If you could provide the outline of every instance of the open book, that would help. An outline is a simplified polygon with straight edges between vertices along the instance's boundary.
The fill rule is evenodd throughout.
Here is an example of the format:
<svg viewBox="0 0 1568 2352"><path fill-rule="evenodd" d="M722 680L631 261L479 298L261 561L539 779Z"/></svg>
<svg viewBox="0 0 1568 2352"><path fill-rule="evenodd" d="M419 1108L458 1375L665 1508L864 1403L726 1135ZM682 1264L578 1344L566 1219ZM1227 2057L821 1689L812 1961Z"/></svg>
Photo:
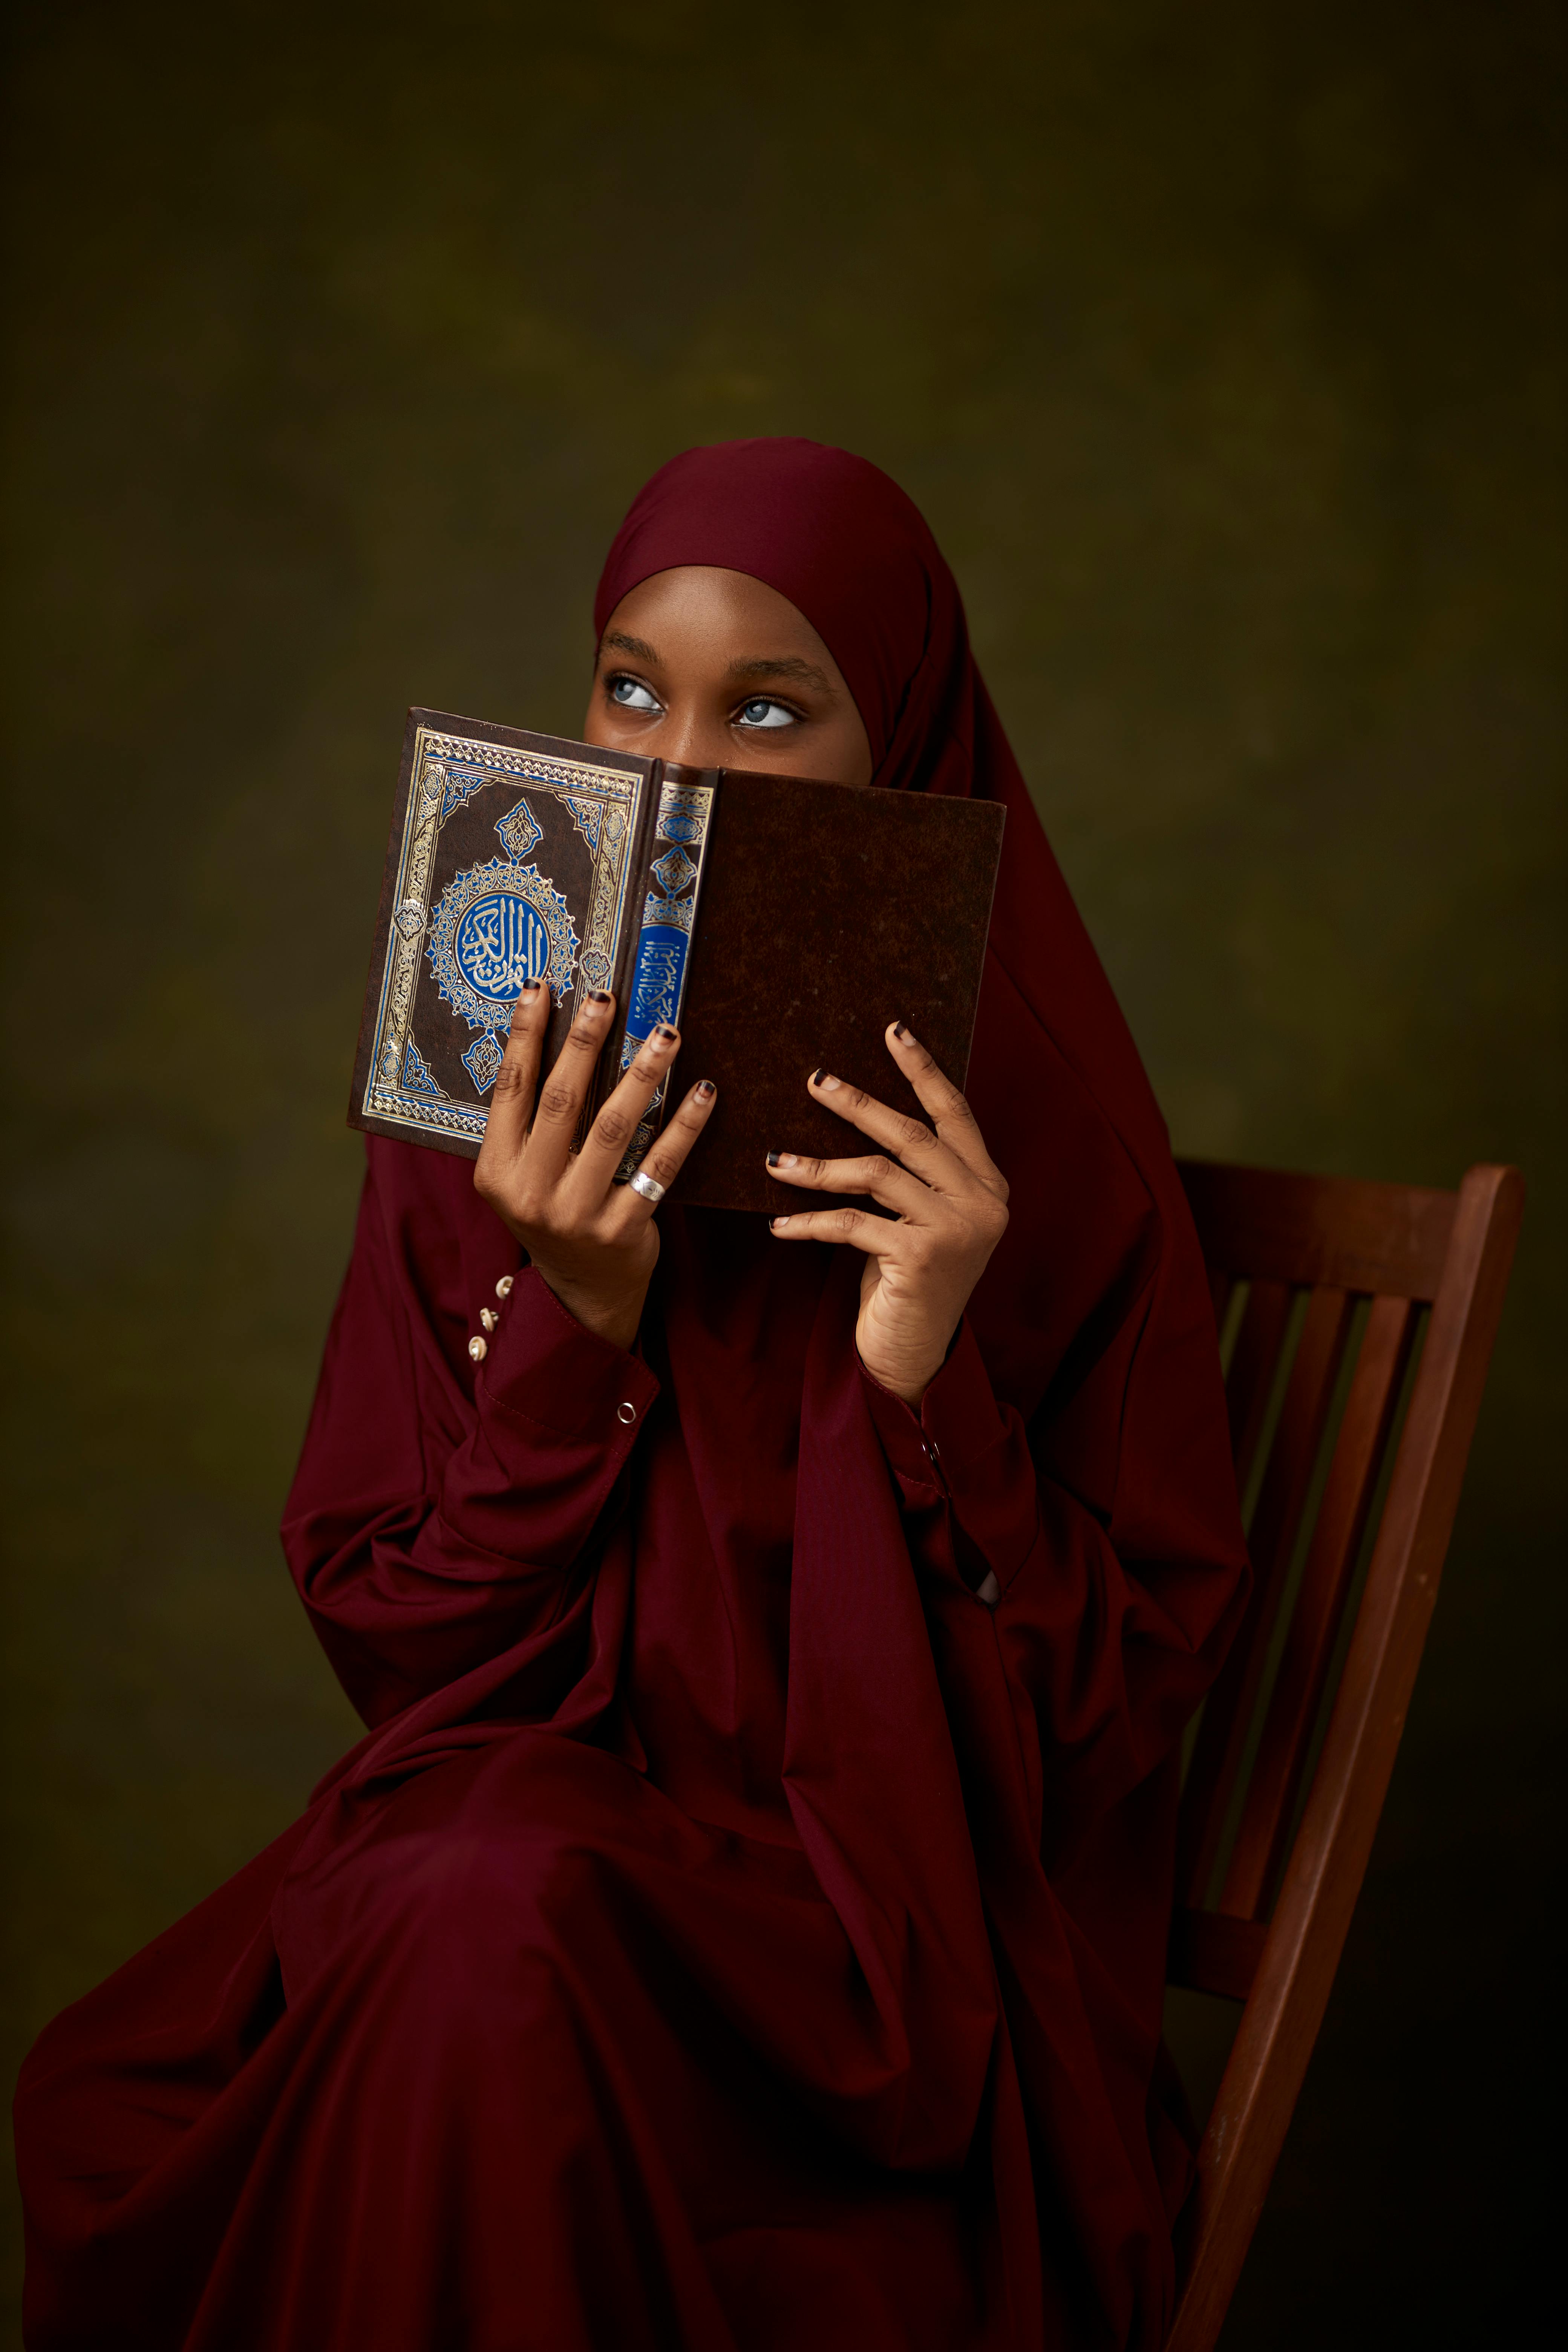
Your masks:
<svg viewBox="0 0 1568 2352"><path fill-rule="evenodd" d="M351 1097L351 1125L477 1158L514 1003L526 978L545 978L554 1004L545 1066L557 1052L583 988L614 990L617 1014L585 1116L591 1118L656 1022L674 1023L684 1037L672 1088L711 1078L719 1103L678 1180L686 1204L781 1212L802 1197L766 1176L769 1148L837 1157L871 1147L805 1093L805 1076L818 1065L913 1114L921 1110L882 1044L887 1024L903 1019L958 1085L964 1083L1005 815L999 805L782 777L759 772L691 769L422 709L409 711ZM656 1098L627 1157L633 1166L657 1131L667 1106Z"/></svg>

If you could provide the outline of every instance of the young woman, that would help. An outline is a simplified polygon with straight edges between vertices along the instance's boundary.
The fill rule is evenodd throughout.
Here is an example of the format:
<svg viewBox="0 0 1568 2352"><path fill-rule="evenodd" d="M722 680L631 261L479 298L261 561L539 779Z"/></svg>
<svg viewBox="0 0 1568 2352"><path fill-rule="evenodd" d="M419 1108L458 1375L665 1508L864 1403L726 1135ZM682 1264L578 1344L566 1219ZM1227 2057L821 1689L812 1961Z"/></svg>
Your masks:
<svg viewBox="0 0 1568 2352"><path fill-rule="evenodd" d="M588 740L679 760L1004 800L1009 821L966 1100L886 1005L888 1052L929 1113L917 1126L816 1069L813 1038L782 1028L774 1048L847 1123L841 1160L773 1160L802 1205L777 1222L679 1207L680 1161L716 1101L693 1070L644 1167L659 1202L612 1181L626 1139L680 1041L656 1035L574 1156L567 1142L612 1007L590 996L542 1089L542 991L521 999L479 1165L373 1139L361 1219L284 1534L307 1610L370 1732L278 1843L43 2036L18 2094L33 2352L984 2352L1161 2344L1189 2154L1165 2104L1159 2033L1179 1736L1221 1659L1246 1581L1205 1276L1157 1108L971 658L957 589L918 512L868 464L808 442L761 441L690 452L654 477L614 542L601 585ZM867 1212L813 1210L819 1188L867 1197Z"/></svg>

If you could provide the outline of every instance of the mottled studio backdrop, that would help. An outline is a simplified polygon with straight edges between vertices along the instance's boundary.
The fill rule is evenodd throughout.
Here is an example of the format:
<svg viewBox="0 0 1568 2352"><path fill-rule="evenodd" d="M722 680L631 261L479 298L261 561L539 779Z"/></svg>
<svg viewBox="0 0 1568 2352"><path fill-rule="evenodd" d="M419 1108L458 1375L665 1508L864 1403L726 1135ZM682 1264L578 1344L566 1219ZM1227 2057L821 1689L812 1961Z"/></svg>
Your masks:
<svg viewBox="0 0 1568 2352"><path fill-rule="evenodd" d="M10 600L6 626L13 1256L9 1628L0 1717L10 1761L8 2030L15 2044L268 1840L355 1731L287 1586L274 1534L349 1234L361 1154L342 1117L404 707L411 700L576 732L596 562L627 497L654 465L691 441L784 430L840 441L887 466L922 503L957 569L992 685L1184 1150L1450 1185L1472 1159L1517 1159L1531 1184L1524 1246L1422 1685L1335 2002L1225 2341L1227 2352L1521 2341L1548 2246L1546 2052L1562 2021L1548 1903L1563 1795L1549 1744L1563 1663L1562 580L1561 13L1531 0L1047 0L1037 5L608 0L608 5L29 5L10 15Z"/></svg>

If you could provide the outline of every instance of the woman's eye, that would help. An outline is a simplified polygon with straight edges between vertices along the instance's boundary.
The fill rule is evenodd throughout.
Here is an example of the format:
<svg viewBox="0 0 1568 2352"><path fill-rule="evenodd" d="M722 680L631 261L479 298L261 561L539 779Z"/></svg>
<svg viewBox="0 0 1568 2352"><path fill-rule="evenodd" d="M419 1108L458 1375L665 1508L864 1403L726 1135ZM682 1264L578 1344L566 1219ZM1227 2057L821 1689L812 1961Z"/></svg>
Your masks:
<svg viewBox="0 0 1568 2352"><path fill-rule="evenodd" d="M609 698L620 708L639 712L657 712L661 707L649 688L636 678L621 676L608 681Z"/></svg>
<svg viewBox="0 0 1568 2352"><path fill-rule="evenodd" d="M797 715L784 704L766 698L758 698L746 701L736 715L736 724L755 729L775 729L795 723Z"/></svg>

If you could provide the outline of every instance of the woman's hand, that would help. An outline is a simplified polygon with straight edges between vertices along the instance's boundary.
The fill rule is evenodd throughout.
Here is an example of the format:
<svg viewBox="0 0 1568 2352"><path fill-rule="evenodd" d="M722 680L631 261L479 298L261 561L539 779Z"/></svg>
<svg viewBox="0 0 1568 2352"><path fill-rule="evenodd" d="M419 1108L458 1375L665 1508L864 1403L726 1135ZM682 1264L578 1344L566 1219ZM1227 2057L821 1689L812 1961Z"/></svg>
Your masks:
<svg viewBox="0 0 1568 2352"><path fill-rule="evenodd" d="M860 1359L872 1378L916 1408L940 1369L973 1288L1007 1224L1007 1183L991 1160L967 1102L900 1023L887 1031L888 1049L934 1121L935 1132L819 1069L807 1083L813 1096L883 1147L874 1157L823 1161L784 1152L768 1154L769 1171L781 1181L827 1192L865 1195L898 1215L889 1220L853 1207L792 1213L772 1221L780 1238L846 1243L867 1253L856 1337Z"/></svg>
<svg viewBox="0 0 1568 2352"><path fill-rule="evenodd" d="M660 1244L652 1205L628 1185L612 1181L657 1087L668 1078L680 1042L674 1028L657 1028L602 1108L578 1152L572 1149L582 1108L614 1014L614 997L599 991L584 998L535 1106L540 1065L552 1010L549 990L534 982L517 1002L474 1179L476 1187L521 1244L542 1279L577 1321L617 1346L631 1347ZM669 1186L712 1110L717 1090L705 1080L693 1087L644 1156L641 1170L663 1186Z"/></svg>

